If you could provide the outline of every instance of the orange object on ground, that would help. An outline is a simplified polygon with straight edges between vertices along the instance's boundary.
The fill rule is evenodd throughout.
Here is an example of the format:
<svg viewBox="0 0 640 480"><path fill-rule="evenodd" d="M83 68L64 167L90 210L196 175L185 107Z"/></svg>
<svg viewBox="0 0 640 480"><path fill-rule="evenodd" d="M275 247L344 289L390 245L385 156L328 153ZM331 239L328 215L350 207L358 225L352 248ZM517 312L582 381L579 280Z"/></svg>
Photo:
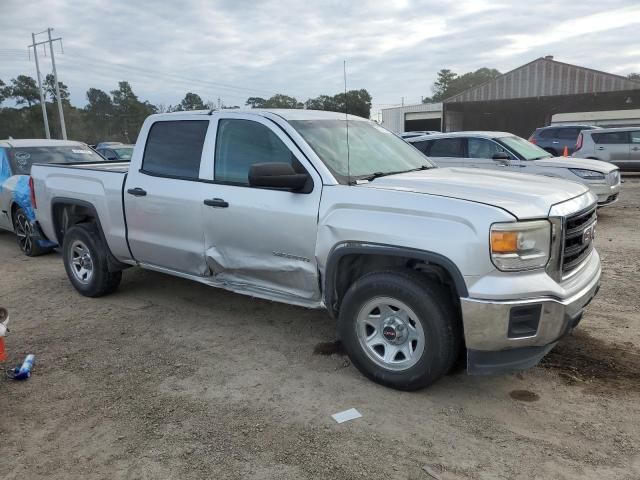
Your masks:
<svg viewBox="0 0 640 480"><path fill-rule="evenodd" d="M0 337L0 362L3 362L7 360L7 356L5 348L4 338L2 337Z"/></svg>
<svg viewBox="0 0 640 480"><path fill-rule="evenodd" d="M564 157L568 157L569 155L568 147L566 146L565 146L563 151L563 155Z"/></svg>

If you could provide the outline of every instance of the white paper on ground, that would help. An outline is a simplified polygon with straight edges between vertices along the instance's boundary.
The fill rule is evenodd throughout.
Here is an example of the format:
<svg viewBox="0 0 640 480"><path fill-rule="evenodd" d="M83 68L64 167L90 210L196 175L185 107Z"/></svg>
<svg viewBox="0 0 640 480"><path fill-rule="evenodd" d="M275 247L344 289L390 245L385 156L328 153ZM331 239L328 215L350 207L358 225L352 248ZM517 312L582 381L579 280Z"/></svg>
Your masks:
<svg viewBox="0 0 640 480"><path fill-rule="evenodd" d="M362 417L362 415L354 408L352 408L347 410L333 414L332 417L337 423L341 423Z"/></svg>

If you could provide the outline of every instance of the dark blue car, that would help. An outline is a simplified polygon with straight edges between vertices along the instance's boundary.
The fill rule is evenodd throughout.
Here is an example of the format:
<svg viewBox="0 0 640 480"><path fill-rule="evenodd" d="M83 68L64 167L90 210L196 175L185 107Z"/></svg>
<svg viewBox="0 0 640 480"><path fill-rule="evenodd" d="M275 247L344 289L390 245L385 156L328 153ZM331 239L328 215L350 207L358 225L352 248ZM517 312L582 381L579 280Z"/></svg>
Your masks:
<svg viewBox="0 0 640 480"><path fill-rule="evenodd" d="M542 148L554 156L562 156L564 152L565 147L567 147L569 156L575 149L579 131L600 128L595 126L575 124L576 125L555 125L537 128L532 134L529 139L530 142L535 144Z"/></svg>

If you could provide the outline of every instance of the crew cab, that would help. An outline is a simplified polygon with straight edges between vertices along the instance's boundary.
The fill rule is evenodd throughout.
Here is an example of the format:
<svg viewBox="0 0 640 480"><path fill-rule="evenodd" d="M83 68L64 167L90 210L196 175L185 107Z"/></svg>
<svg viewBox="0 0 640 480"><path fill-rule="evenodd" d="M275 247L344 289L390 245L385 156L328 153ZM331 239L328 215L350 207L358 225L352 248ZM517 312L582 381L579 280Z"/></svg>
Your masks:
<svg viewBox="0 0 640 480"><path fill-rule="evenodd" d="M32 172L38 226L49 240L62 246L64 266L71 284L84 296L96 297L116 291L124 268L136 266L174 275L248 295L310 308L325 308L338 322L338 335L354 365L370 379L393 388L412 390L428 386L450 370L465 348L469 373L495 373L532 367L576 324L600 285L601 266L592 238L596 224L596 198L584 185L551 178L464 168L438 168L416 149L372 121L343 114L305 110L221 110L152 115L144 122L130 162L65 165L34 165Z"/></svg>

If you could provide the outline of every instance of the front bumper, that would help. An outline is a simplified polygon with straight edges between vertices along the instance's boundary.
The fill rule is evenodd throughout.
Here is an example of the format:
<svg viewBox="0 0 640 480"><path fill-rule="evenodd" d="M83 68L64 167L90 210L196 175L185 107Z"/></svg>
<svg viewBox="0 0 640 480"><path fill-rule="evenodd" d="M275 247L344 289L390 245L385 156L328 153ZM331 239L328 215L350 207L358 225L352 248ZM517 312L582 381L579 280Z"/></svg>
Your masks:
<svg viewBox="0 0 640 480"><path fill-rule="evenodd" d="M620 190L621 190L621 184L619 183L615 185L609 185L604 183L602 184L589 184L590 189L597 197L597 203L598 207L600 207L613 204L613 203L617 202Z"/></svg>
<svg viewBox="0 0 640 480"><path fill-rule="evenodd" d="M601 272L599 260L594 256L593 264L571 279L572 283L580 282L580 286L564 299L545 296L533 298L510 300L491 300L471 298L461 298L461 306L466 344L468 351L468 372L472 374L489 374L524 369L535 365L555 344L559 339L571 331L581 319L583 310L593 298L599 289Z"/></svg>

